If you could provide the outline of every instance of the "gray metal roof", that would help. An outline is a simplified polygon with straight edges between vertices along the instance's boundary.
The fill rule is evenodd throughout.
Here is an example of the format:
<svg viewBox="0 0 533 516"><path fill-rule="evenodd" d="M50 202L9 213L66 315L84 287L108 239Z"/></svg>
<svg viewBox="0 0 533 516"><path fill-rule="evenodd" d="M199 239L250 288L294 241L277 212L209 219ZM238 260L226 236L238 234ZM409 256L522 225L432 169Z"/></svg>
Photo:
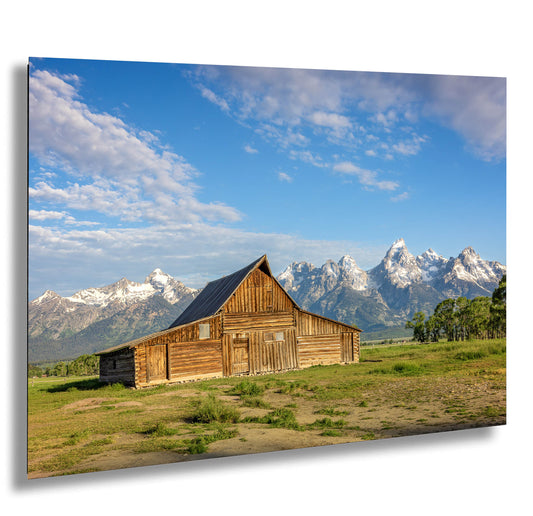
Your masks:
<svg viewBox="0 0 533 516"><path fill-rule="evenodd" d="M239 286L254 269L264 261L268 269L270 270L266 261L266 255L264 255L247 266L229 275L213 281L208 284L177 319L173 322L169 329L178 326L190 323L216 314L223 306Z"/></svg>

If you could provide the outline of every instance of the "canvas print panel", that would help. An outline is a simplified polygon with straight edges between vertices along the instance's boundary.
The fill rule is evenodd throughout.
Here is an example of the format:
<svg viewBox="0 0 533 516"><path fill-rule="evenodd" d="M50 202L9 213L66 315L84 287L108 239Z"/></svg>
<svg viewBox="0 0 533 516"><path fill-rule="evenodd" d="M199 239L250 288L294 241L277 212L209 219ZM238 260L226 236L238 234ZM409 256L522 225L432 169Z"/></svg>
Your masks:
<svg viewBox="0 0 533 516"><path fill-rule="evenodd" d="M28 476L33 478L325 445L506 424L506 284L505 225L506 81L500 78L31 58L29 68L29 143Z"/></svg>

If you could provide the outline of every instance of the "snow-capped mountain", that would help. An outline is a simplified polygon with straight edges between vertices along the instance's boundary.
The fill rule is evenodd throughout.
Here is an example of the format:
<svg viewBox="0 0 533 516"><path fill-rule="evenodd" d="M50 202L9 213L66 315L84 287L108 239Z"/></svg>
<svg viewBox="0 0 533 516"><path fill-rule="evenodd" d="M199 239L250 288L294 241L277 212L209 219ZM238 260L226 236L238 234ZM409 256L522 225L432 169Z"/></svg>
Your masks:
<svg viewBox="0 0 533 516"><path fill-rule="evenodd" d="M403 328L405 321L418 311L430 313L440 301L448 297L490 296L507 268L498 262L483 260L471 247L467 247L456 257L445 258L431 249L416 257L409 252L404 240L400 238L393 243L379 264L367 271L358 266L355 259L347 254L337 262L328 259L320 268L304 261L291 263L277 278L294 300L303 308L359 327L368 332L390 328ZM106 287L87 288L65 298L50 290L29 303L28 320L29 360L69 358L124 342L168 327L200 292L188 287L159 269L155 269L141 284L124 278Z"/></svg>
<svg viewBox="0 0 533 516"><path fill-rule="evenodd" d="M442 271L448 262L448 260L438 254L430 248L421 255L416 257L417 264L421 272L422 280L426 282L430 282L441 274Z"/></svg>
<svg viewBox="0 0 533 516"><path fill-rule="evenodd" d="M394 242L379 265L369 271L369 274L372 279L376 289L378 289L385 284L388 283L402 289L412 283L421 281L422 277L422 271L418 265L417 260L407 249L404 240L401 238Z"/></svg>
<svg viewBox="0 0 533 516"><path fill-rule="evenodd" d="M501 278L506 272L506 267L495 261L485 261L476 253L472 247L467 247L461 252L457 258L450 258L433 281L433 285L447 297L456 297L460 295L468 297L473 297L481 295L489 297Z"/></svg>
<svg viewBox="0 0 533 516"><path fill-rule="evenodd" d="M91 337L95 330L100 334L105 323L111 325L116 329L107 331L105 342L113 342L112 334L116 332L118 342L122 339L123 330L128 324L135 337L135 328L151 331L160 330L168 318L170 324L186 307L200 291L188 287L159 269L155 269L142 283L131 281L125 278L104 287L84 289L70 296L63 297L49 290L28 304L28 336L31 357L35 348L32 344L41 343L60 342L66 339L87 341L96 340L94 348L86 352L92 352L102 346L102 342ZM154 314L159 313L162 319L153 320L153 329L151 324L146 325L146 321L154 318L144 313L147 306L151 306Z"/></svg>
<svg viewBox="0 0 533 516"><path fill-rule="evenodd" d="M430 313L438 302L448 297L465 296L469 298L481 295L490 296L507 268L497 262L483 260L471 247L467 247L458 257L446 259L430 248L416 257L409 252L404 240L400 238L393 243L380 263L368 271L363 271L349 255L343 256L338 263L330 260L320 267L304 262L290 264L278 277L279 281L303 308L351 323L357 324L363 329L368 330L403 324L407 318L420 310Z"/></svg>

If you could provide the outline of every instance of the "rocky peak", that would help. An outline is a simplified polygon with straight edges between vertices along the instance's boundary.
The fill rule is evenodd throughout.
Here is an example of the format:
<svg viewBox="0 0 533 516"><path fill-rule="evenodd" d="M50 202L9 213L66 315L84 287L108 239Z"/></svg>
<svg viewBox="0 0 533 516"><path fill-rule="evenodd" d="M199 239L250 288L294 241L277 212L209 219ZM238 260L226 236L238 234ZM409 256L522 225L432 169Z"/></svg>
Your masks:
<svg viewBox="0 0 533 516"><path fill-rule="evenodd" d="M51 290L46 290L43 294L34 300L31 302L36 305L56 299L58 300L62 298L61 297L60 295Z"/></svg>

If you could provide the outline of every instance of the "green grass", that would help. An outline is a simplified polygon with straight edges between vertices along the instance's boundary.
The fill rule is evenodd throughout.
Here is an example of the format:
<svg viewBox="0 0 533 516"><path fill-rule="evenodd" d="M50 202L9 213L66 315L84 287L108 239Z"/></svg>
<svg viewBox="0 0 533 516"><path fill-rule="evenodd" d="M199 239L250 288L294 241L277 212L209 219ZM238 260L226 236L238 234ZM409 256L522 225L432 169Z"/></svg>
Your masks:
<svg viewBox="0 0 533 516"><path fill-rule="evenodd" d="M326 418L318 419L314 422L308 425L309 428L342 428L346 426L347 422L341 419L341 420L334 421L327 417Z"/></svg>
<svg viewBox="0 0 533 516"><path fill-rule="evenodd" d="M314 412L316 414L327 415L332 417L339 416L345 416L350 414L350 412L349 411L341 410L337 410L333 408L323 408L325 409L321 409Z"/></svg>
<svg viewBox="0 0 533 516"><path fill-rule="evenodd" d="M247 396L243 395L241 398L242 405L245 407L269 409L273 407L269 403L265 402L262 398L254 396Z"/></svg>
<svg viewBox="0 0 533 516"><path fill-rule="evenodd" d="M190 422L197 423L210 423L217 422L224 423L231 422L235 423L239 421L240 415L237 409L223 402L214 395L215 394L210 393L207 398L201 399L194 402L194 409L188 418Z"/></svg>
<svg viewBox="0 0 533 516"><path fill-rule="evenodd" d="M260 430L260 439L267 439L276 428L310 432L316 437L342 437L341 441L374 439L404 433L407 424L423 430L430 424L501 424L505 421L506 339L489 341L444 342L386 347L363 347L360 364L332 365L245 378L241 377L225 378L136 390L118 384L108 385L100 383L97 378L35 379L34 386L28 381L28 443L29 471L59 475L93 468L94 455L155 451L182 454L202 454L217 440L229 439L245 428ZM257 417L242 418L240 412L244 407L265 410ZM253 432L245 437L248 448L258 438ZM318 414L314 422L306 414ZM227 394L239 397L228 400Z"/></svg>
<svg viewBox="0 0 533 516"><path fill-rule="evenodd" d="M275 428L284 428L301 431L305 428L298 423L292 410L287 408L279 408L262 417L252 417L244 418L243 422L267 424Z"/></svg>
<svg viewBox="0 0 533 516"><path fill-rule="evenodd" d="M244 380L235 385L232 389L228 391L228 395L229 394L244 396L258 396L264 393L265 387L256 382L248 380Z"/></svg>

